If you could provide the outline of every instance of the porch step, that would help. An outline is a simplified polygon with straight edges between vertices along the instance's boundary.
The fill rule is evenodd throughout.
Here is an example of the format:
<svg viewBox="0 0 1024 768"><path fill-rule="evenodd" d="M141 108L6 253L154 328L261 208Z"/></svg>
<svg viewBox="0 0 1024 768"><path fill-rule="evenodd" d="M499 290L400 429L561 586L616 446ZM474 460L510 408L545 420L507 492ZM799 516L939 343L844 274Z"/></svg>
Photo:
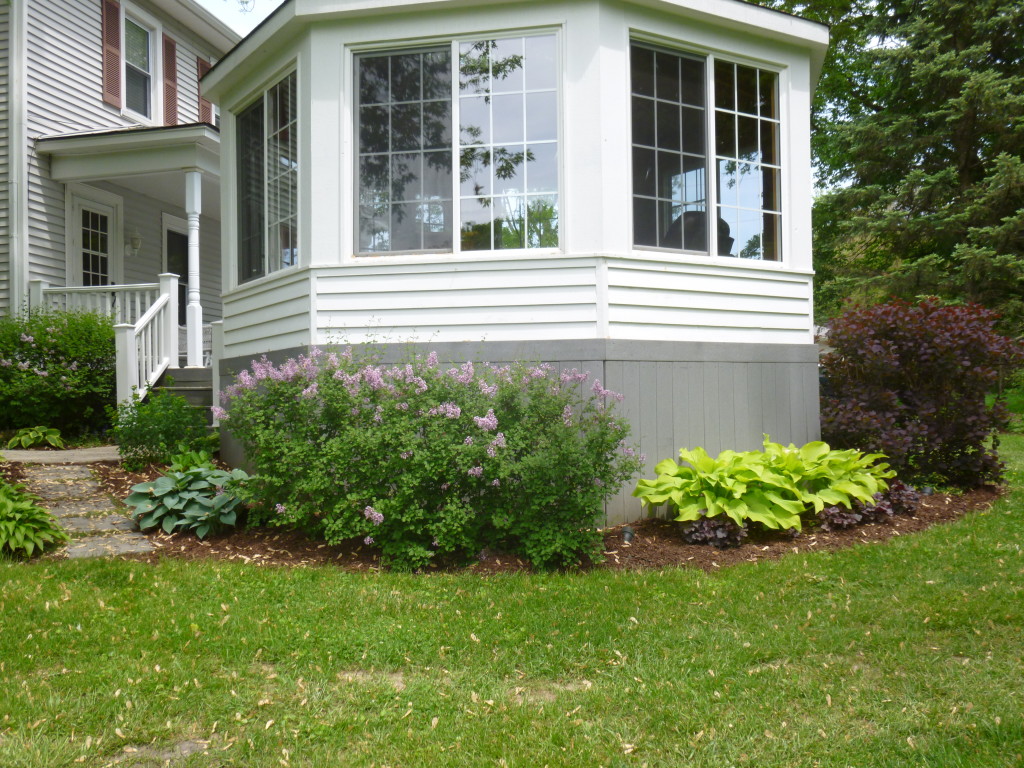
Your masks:
<svg viewBox="0 0 1024 768"><path fill-rule="evenodd" d="M212 370L208 368L179 368L177 369L168 369L159 380L155 388L173 393L182 396L195 408L202 409L207 419L208 423L212 423L212 415L210 409L213 404L212 399Z"/></svg>

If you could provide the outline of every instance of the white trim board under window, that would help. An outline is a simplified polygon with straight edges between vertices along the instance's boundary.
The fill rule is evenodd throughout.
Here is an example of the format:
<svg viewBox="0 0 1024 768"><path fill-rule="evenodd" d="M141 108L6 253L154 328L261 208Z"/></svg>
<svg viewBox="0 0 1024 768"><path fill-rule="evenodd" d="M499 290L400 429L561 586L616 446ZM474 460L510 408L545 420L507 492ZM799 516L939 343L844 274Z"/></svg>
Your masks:
<svg viewBox="0 0 1024 768"><path fill-rule="evenodd" d="M67 184L66 189L65 214L66 286L81 286L116 284L123 282L123 199L117 195L82 184Z"/></svg>

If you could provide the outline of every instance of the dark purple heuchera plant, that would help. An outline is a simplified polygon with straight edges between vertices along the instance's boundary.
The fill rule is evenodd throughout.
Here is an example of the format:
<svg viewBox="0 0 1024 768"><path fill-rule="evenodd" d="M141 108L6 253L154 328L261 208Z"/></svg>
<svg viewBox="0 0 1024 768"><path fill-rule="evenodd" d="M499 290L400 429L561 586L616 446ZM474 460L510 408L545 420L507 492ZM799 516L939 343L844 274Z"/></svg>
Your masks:
<svg viewBox="0 0 1024 768"><path fill-rule="evenodd" d="M897 515L912 515L916 510L920 502L920 494L912 487L898 480L891 480L887 492L875 494L875 503L868 506L856 501L851 509L840 506L825 507L817 516L822 528L826 531L840 530L871 522L884 522Z"/></svg>
<svg viewBox="0 0 1024 768"><path fill-rule="evenodd" d="M996 434L1008 421L1003 402L987 407L984 396L995 388L1001 368L1005 373L1021 365L1024 355L1020 344L995 332L996 314L977 305L945 306L933 298L914 304L899 300L876 306L849 310L832 322L828 342L832 350L821 360L826 381L822 398L822 438L836 447L883 453L901 476L968 488L999 480L1004 467L998 459Z"/></svg>
<svg viewBox="0 0 1024 768"><path fill-rule="evenodd" d="M692 544L709 544L720 549L740 546L748 534L747 524L739 525L726 515L719 515L711 518L703 516L685 525L681 534L684 540Z"/></svg>

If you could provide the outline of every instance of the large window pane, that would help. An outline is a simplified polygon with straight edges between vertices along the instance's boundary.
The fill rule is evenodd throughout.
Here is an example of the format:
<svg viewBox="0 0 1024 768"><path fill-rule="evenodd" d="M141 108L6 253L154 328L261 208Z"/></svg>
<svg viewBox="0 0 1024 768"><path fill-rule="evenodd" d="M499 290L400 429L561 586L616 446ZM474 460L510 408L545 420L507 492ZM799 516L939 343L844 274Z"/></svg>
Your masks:
<svg viewBox="0 0 1024 768"><path fill-rule="evenodd" d="M780 260L781 208L779 153L779 135L776 104L777 75L766 70L725 62L718 62L715 69L716 79L720 72L732 82L732 95L723 93L724 103L717 103L720 89L716 82L716 113L718 181L719 253L749 259Z"/></svg>
<svg viewBox="0 0 1024 768"><path fill-rule="evenodd" d="M357 182L360 202L357 250L361 252L417 251L452 248L451 112L451 54L449 48L401 53L358 56L357 63L359 90L359 158ZM363 98L374 100L364 104Z"/></svg>
<svg viewBox="0 0 1024 768"><path fill-rule="evenodd" d="M125 108L145 117L150 117L151 91L151 32L127 17L124 27Z"/></svg>
<svg viewBox="0 0 1024 768"><path fill-rule="evenodd" d="M633 140L634 245L706 251L706 238L694 235L684 236L684 230L693 230L695 225L686 223L706 209L707 192L705 130L704 63L698 59L635 45L631 49L632 74ZM652 85L655 99L647 98Z"/></svg>
<svg viewBox="0 0 1024 768"><path fill-rule="evenodd" d="M713 120L709 122L706 77L708 58L672 52L641 44L631 46L632 170L634 245L702 252L773 261L781 258L781 170L779 166L778 76L773 72L717 59L712 65ZM709 172L714 173L715 205L708 205Z"/></svg>
<svg viewBox="0 0 1024 768"><path fill-rule="evenodd" d="M237 180L238 249L238 281L242 282L264 275L264 205L265 185L264 162L264 103L261 99L236 116Z"/></svg>
<svg viewBox="0 0 1024 768"><path fill-rule="evenodd" d="M552 248L558 246L558 197L557 104L554 35L540 35L460 44L460 178L462 227L461 246L463 250L511 248ZM542 196L524 196L527 191L549 193ZM483 173L490 166L490 176Z"/></svg>

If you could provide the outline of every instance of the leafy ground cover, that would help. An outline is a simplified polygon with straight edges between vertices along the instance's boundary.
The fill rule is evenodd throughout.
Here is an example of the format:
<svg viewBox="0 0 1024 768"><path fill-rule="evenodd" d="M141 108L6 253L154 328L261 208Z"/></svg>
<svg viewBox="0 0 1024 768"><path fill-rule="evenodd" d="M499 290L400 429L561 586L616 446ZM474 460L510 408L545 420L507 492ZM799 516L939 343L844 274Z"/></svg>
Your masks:
<svg viewBox="0 0 1024 768"><path fill-rule="evenodd" d="M0 686L0 764L7 766L680 766L1015 766L1024 764L1024 639L1024 438L1009 435L1002 444L1012 491L990 508L916 534L833 553L807 553L717 570L598 571L566 574L437 574L428 577L326 568L255 568L240 561L73 561L0 565Z"/></svg>

